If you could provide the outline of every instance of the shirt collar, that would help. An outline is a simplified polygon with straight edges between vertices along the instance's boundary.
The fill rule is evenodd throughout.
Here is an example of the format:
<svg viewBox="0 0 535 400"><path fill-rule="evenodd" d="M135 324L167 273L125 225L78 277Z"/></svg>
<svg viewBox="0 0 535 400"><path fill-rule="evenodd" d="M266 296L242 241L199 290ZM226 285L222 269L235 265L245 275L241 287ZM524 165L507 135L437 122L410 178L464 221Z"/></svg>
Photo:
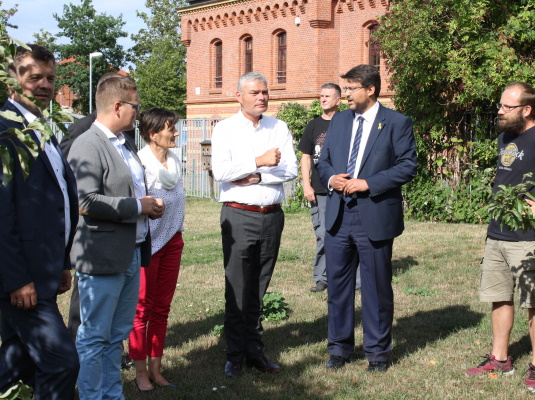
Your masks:
<svg viewBox="0 0 535 400"><path fill-rule="evenodd" d="M377 100L374 105L372 107L362 114L355 113L354 116L355 121L356 121L358 117L362 116L365 121L372 124L375 119L379 109L379 103Z"/></svg>
<svg viewBox="0 0 535 400"><path fill-rule="evenodd" d="M113 141L118 139L119 144L123 145L125 142L125 138L122 132L121 132L117 135L116 135L108 128L100 122L97 120L95 120L94 123L99 129L101 129L108 138Z"/></svg>
<svg viewBox="0 0 535 400"><path fill-rule="evenodd" d="M8 97L8 101L12 103L21 113L26 120L30 123L34 122L37 118L37 116L35 115L20 104L14 100Z"/></svg>
<svg viewBox="0 0 535 400"><path fill-rule="evenodd" d="M241 109L240 110L238 113L238 115L244 124L248 124L246 123L253 125L253 123L250 119L246 118ZM261 115L259 121L257 128L261 126L263 119L263 115Z"/></svg>

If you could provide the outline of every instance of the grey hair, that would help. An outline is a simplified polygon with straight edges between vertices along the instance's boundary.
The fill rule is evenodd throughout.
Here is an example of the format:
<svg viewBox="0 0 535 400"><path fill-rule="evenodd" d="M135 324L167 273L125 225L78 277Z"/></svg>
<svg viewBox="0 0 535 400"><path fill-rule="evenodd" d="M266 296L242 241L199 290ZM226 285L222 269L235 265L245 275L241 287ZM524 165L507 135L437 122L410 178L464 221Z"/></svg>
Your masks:
<svg viewBox="0 0 535 400"><path fill-rule="evenodd" d="M248 72L244 74L239 78L237 89L238 92L242 92L242 89L246 81L259 81L263 83L267 86L267 81L264 75L258 72Z"/></svg>

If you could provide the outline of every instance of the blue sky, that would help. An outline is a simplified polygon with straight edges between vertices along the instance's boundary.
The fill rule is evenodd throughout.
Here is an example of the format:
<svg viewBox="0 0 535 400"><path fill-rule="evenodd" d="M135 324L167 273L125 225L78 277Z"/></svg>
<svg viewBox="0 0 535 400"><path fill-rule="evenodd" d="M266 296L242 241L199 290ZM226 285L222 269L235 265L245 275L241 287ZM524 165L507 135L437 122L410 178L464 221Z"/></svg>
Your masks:
<svg viewBox="0 0 535 400"><path fill-rule="evenodd" d="M11 8L18 3L18 12L10 19L10 23L18 25L18 29L8 29L8 33L12 36L24 42L30 42L34 41L33 34L38 32L41 28L54 34L58 33L57 23L53 16L54 12L61 16L63 13L63 5L71 3L78 6L82 0L3 0L1 8L6 9ZM143 11L147 11L145 7L145 0L129 0L125 1L103 0L93 0L92 3L98 13L105 13L112 16L117 17L122 14L123 19L126 23L123 29L130 34L135 33L145 26L143 21L136 16L136 10ZM122 38L118 41L126 50L134 44L129 38Z"/></svg>

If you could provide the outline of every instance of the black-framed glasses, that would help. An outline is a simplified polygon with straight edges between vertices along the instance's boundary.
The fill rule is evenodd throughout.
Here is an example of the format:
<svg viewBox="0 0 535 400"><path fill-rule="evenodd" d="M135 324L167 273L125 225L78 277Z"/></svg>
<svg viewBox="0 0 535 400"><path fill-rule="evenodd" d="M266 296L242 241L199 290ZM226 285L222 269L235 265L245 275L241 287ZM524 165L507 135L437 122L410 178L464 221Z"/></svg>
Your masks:
<svg viewBox="0 0 535 400"><path fill-rule="evenodd" d="M123 103L131 105L136 111L137 112L139 112L142 106L141 104L137 104L125 101L120 101L118 102Z"/></svg>
<svg viewBox="0 0 535 400"><path fill-rule="evenodd" d="M347 92L351 93L356 92L361 89L367 87L362 86L360 87L342 87L343 93Z"/></svg>
<svg viewBox="0 0 535 400"><path fill-rule="evenodd" d="M510 106L499 103L496 104L498 110L503 109L504 112L507 113L511 112L513 109L526 106L527 105L522 105Z"/></svg>

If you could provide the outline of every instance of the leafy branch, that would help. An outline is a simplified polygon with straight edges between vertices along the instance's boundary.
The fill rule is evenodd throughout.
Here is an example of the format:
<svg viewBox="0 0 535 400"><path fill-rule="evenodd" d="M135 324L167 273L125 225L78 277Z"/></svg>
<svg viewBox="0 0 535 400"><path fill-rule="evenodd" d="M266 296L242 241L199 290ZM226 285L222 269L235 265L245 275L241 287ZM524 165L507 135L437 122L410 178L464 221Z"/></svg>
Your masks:
<svg viewBox="0 0 535 400"><path fill-rule="evenodd" d="M0 133L0 159L2 166L3 178L2 182L5 186L11 181L15 161L12 153L8 150L6 142L10 142L15 150L25 178L28 176L34 159L38 156L39 148L44 149L44 145L54 133L51 124L53 124L65 134L69 135L63 124L64 121L73 121L72 117L61 111L50 113L38 99L23 94L19 82L8 72L8 66L12 63L16 53L17 45L30 50L28 46L16 39L9 37L4 24L0 23L0 84L10 88L33 102L41 110L42 118L36 120L26 126L23 118L15 112L9 111L0 111L0 117L23 125L22 129L14 127ZM41 134L40 146L30 137L30 130L38 130ZM27 148L16 145L17 140L23 143Z"/></svg>
<svg viewBox="0 0 535 400"><path fill-rule="evenodd" d="M16 385L10 388L4 393L0 393L0 400L28 400L32 399L32 388L26 385L20 380Z"/></svg>
<svg viewBox="0 0 535 400"><path fill-rule="evenodd" d="M529 191L535 187L535 181L531 180L533 173L528 173L524 175L521 183L515 186L498 185L499 189L494 196L494 201L488 207L488 211L491 218L500 221L500 227L502 231L505 224L510 230L515 231L519 229L524 233L535 228L535 215L526 201L528 199L535 201L535 196Z"/></svg>

